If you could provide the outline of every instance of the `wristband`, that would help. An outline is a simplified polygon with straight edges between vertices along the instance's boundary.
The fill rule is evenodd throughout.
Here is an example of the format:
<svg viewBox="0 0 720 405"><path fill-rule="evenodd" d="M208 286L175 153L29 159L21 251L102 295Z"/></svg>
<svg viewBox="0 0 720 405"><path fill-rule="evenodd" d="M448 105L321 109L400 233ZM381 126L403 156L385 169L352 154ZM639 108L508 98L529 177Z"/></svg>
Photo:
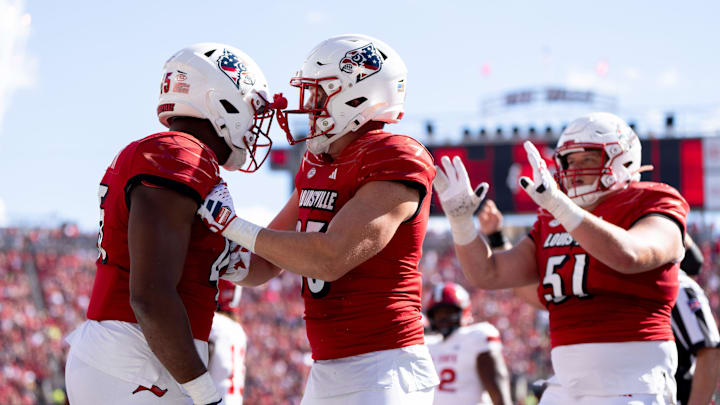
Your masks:
<svg viewBox="0 0 720 405"><path fill-rule="evenodd" d="M235 217L222 232L222 235L244 247L254 253L255 251L255 243L258 233L263 228L250 222L246 221L239 217Z"/></svg>
<svg viewBox="0 0 720 405"><path fill-rule="evenodd" d="M466 245L473 241L477 236L477 230L472 216L465 216L461 217L448 217L453 238L454 243L457 245Z"/></svg>
<svg viewBox="0 0 720 405"><path fill-rule="evenodd" d="M491 248L502 248L506 244L507 240L505 236L501 230L499 230L495 232L488 235L486 235L488 240L488 242Z"/></svg>
<svg viewBox="0 0 720 405"><path fill-rule="evenodd" d="M194 379L181 385L192 399L194 404L198 405L202 405L216 403L222 399L221 395L217 391L214 383L207 370L205 373Z"/></svg>

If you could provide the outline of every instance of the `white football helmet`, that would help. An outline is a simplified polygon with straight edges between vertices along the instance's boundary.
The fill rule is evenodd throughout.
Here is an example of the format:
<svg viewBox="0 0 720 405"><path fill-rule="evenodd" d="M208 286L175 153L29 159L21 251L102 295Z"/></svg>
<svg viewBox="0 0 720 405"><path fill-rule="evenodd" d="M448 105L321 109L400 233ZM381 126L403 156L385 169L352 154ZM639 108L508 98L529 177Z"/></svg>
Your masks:
<svg viewBox="0 0 720 405"><path fill-rule="evenodd" d="M312 50L298 73L290 81L291 86L298 87L300 92L298 110L285 110L284 113L309 114L310 126L307 136L296 140L289 130L286 119L278 114L278 122L285 131L291 146L307 139L310 152L317 155L327 152L329 145L343 135L356 130L370 120L394 123L401 119L404 111L407 69L399 55L384 42L365 35L351 34L334 37L324 41ZM318 88L322 88L327 96L324 102L318 102Z"/></svg>
<svg viewBox="0 0 720 405"><path fill-rule="evenodd" d="M228 170L236 170L252 172L258 169L266 159L272 144L268 133L274 114L274 107L269 101L268 84L261 70L249 56L236 48L227 45L215 43L200 43L184 48L171 57L164 65L157 112L160 122L169 128L171 118L181 116L200 118L209 120L220 137L224 138L232 152L223 167Z"/></svg>
<svg viewBox="0 0 720 405"><path fill-rule="evenodd" d="M565 193L576 203L581 206L587 206L593 204L602 196L625 187L631 182L640 180L641 164L641 144L635 132L621 119L613 114L602 112L597 112L586 115L571 122L561 135L558 141L555 156L557 171L556 175L558 184ZM603 151L601 167L590 169L568 169L567 156L572 153L598 149ZM575 176L597 175L598 177L594 184L573 186Z"/></svg>

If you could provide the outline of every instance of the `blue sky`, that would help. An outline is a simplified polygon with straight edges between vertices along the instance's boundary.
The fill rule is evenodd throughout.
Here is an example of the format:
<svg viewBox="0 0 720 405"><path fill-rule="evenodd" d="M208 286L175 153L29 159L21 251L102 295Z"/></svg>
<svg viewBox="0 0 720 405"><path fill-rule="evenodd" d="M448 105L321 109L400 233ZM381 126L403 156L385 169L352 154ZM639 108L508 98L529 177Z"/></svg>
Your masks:
<svg viewBox="0 0 720 405"><path fill-rule="evenodd" d="M575 109L522 110L489 117L480 115L481 101L513 89L554 85L606 94L617 98L616 113L638 122L639 132L660 128L665 111L675 111L680 130L714 133L720 129L720 55L718 51L720 2L607 1L598 3L572 1L444 2L407 0L351 2L210 2L72 1L68 2L0 0L0 224L52 224L62 220L77 221L83 229L93 230L98 220L97 186L108 163L125 144L163 129L155 115L161 66L170 55L188 44L208 41L229 43L250 54L263 69L273 92L285 92L293 105L297 96L287 83L308 52L324 38L345 33L362 33L383 39L403 57L409 69L405 120L390 129L423 139L424 122L434 120L440 140L457 141L462 127L559 124L582 112ZM257 174L225 173L239 211L264 224L285 203L289 191L287 176L264 167ZM285 146L284 135L275 127L272 132L276 145Z"/></svg>

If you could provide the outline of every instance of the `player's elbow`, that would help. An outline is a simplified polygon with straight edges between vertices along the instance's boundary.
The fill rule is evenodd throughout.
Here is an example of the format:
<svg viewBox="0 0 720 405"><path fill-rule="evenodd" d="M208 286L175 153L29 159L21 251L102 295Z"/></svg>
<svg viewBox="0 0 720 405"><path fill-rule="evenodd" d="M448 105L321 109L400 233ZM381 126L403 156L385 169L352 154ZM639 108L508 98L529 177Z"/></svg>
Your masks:
<svg viewBox="0 0 720 405"><path fill-rule="evenodd" d="M151 313L153 308L155 304L152 298L146 295L138 294L130 294L130 305L136 318L139 320L144 318Z"/></svg>
<svg viewBox="0 0 720 405"><path fill-rule="evenodd" d="M617 271L624 274L630 274L637 273L641 271L640 265L641 265L636 255L635 255L630 252L621 252L613 258L613 262L611 267Z"/></svg>
<svg viewBox="0 0 720 405"><path fill-rule="evenodd" d="M661 266L672 262L678 258L673 252L669 252L658 249L647 249L636 251L630 249L626 249L618 252L613 258L613 263L609 266L622 274L635 274L655 269Z"/></svg>
<svg viewBox="0 0 720 405"><path fill-rule="evenodd" d="M316 274L314 278L329 282L335 281L347 273L354 267L353 253L355 250L351 244L345 242L340 238L332 238L326 235L322 243L318 244L314 250L315 253L313 262L308 264L312 267L306 270Z"/></svg>
<svg viewBox="0 0 720 405"><path fill-rule="evenodd" d="M335 281L352 269L346 267L341 257L327 256L323 259L321 259L317 265L317 270L318 276L314 278L329 282Z"/></svg>
<svg viewBox="0 0 720 405"><path fill-rule="evenodd" d="M143 288L130 288L130 305L137 319L146 318L152 318L156 313L161 313L166 306L167 301L165 292L161 289Z"/></svg>

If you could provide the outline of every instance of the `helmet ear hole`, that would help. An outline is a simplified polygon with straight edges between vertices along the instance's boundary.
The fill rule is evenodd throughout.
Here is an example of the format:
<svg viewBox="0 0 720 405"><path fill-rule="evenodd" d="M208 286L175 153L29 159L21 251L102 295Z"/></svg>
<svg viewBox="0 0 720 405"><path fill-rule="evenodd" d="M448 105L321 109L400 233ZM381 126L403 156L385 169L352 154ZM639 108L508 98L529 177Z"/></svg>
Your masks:
<svg viewBox="0 0 720 405"><path fill-rule="evenodd" d="M363 96L347 101L345 104L351 107L352 107L356 108L362 104L366 101L367 101L367 98Z"/></svg>
<svg viewBox="0 0 720 405"><path fill-rule="evenodd" d="M222 99L219 102L221 103L227 113L232 114L238 114L239 112L237 108L230 102L228 100Z"/></svg>

